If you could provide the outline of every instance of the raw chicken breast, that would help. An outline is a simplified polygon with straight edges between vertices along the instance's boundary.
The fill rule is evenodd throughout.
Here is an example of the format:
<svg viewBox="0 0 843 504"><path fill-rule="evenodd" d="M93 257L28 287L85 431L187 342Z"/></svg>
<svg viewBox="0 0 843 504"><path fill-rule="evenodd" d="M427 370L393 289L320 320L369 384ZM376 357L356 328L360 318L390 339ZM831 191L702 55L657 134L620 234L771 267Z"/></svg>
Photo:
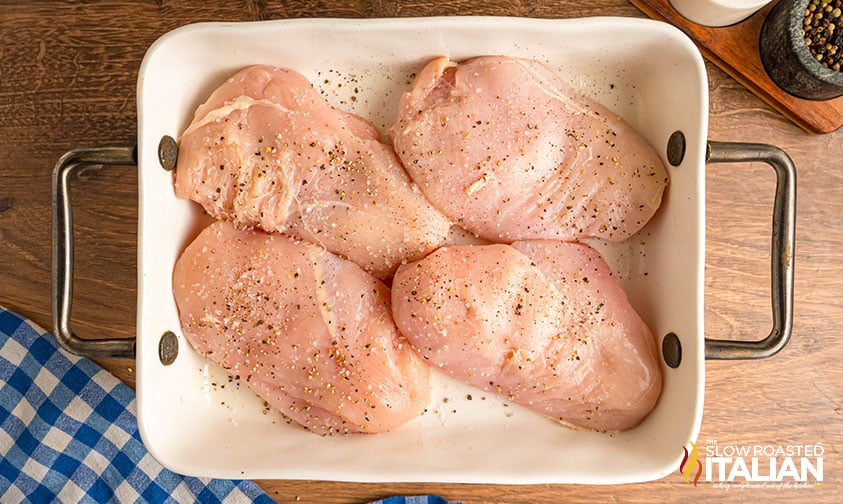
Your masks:
<svg viewBox="0 0 843 504"><path fill-rule="evenodd" d="M630 304L600 253L585 245L555 241L523 241L510 245L462 246L443 247L419 261L400 267L392 285L392 309L399 329L423 359L452 376L487 391L494 392L563 423L600 431L622 431L638 425L652 410L660 394L662 379L654 337Z"/></svg>
<svg viewBox="0 0 843 504"><path fill-rule="evenodd" d="M314 245L277 234L238 230L223 220L204 229L179 258L174 269L174 292L184 335L196 350L222 366L288 417L316 433L329 434L352 432L375 433L391 430L422 413L429 400L429 370L399 334L391 318L389 288L357 266Z"/></svg>
<svg viewBox="0 0 843 504"><path fill-rule="evenodd" d="M402 261L421 257L444 241L450 227L450 221L429 203L410 180L391 147L380 142L377 128L361 118L331 107L303 76L295 71L255 65L239 72L217 89L197 110L194 120L181 137L175 180L176 195L199 202L211 215L231 220L240 228L260 227L268 231L277 231L318 244L353 261L380 278L387 278Z"/></svg>
<svg viewBox="0 0 843 504"><path fill-rule="evenodd" d="M434 205L465 229L489 240L507 242L526 239L550 239L573 240L592 236L621 242L642 228L658 209L668 176L659 155L628 123L599 103L576 94L547 69L535 61L496 56L476 57L458 65L444 57L433 60L420 72L411 90L401 97L397 119L391 133L396 151L413 179Z"/></svg>

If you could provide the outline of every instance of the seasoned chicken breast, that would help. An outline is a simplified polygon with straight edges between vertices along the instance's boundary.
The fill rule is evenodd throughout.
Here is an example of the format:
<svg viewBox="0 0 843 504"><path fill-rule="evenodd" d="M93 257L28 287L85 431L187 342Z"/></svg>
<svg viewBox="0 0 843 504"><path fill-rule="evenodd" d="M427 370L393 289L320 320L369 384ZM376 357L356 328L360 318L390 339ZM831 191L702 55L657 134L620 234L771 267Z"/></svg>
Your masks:
<svg viewBox="0 0 843 504"><path fill-rule="evenodd" d="M528 239L550 239L571 240L593 237L622 242L643 227L659 207L668 176L659 155L626 121L596 101L577 95L546 68L534 61L498 56L476 57L459 64L442 57L433 60L420 72L410 91L402 95L395 124L390 132L396 150L412 178L434 205L465 229L491 241L504 242Z"/></svg>
<svg viewBox="0 0 843 504"><path fill-rule="evenodd" d="M424 360L455 378L505 397L563 423L599 431L619 431L635 427L651 412L661 392L662 376L654 337L632 306L600 254L586 245L553 241L522 241L511 245L457 246L442 247L425 258L398 268L392 287L392 309L398 328Z"/></svg>
<svg viewBox="0 0 843 504"><path fill-rule="evenodd" d="M228 371L284 414L317 434L331 434L351 432L376 433L391 430L422 413L429 400L429 369L400 336L391 317L389 290L384 284L355 265L317 246L278 234L238 230L229 222L219 221L204 229L177 260L173 277L174 293L184 334L192 347Z"/></svg>
<svg viewBox="0 0 843 504"><path fill-rule="evenodd" d="M450 221L429 203L410 180L391 147L379 141L379 133L373 125L359 117L331 107L303 76L295 71L264 66L253 66L240 71L217 89L197 110L193 121L181 136L175 183L176 195L199 202L211 215L233 221L240 228L259 227L267 231L277 231L318 244L355 262L379 278L387 278L403 260L419 258L444 242L450 228Z"/></svg>

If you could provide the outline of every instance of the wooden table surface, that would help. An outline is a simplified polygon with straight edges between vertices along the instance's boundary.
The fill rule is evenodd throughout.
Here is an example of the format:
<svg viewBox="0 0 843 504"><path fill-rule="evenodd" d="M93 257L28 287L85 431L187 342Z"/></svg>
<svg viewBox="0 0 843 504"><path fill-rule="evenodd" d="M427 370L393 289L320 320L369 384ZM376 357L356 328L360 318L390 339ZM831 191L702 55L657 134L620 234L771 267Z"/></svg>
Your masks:
<svg viewBox="0 0 843 504"><path fill-rule="evenodd" d="M25 2L0 1L0 304L50 328L51 170L64 151L83 146L120 146L136 144L136 77L146 49L157 37L179 26L196 21L236 21L309 17L375 17L449 15L502 15L557 18L608 15L642 17L626 0L579 1L453 0L438 3L431 0L387 1L189 2L113 0L102 2L53 1ZM798 167L798 202L794 333L789 347L772 359L749 362L707 362L705 414L699 440L740 445L822 444L825 450L823 487L807 489L721 489L689 486L678 472L661 480L643 484L598 487L551 485L513 486L441 484L360 484L302 481L259 481L278 502L361 502L396 494L434 493L462 502L523 502L542 503L608 501L649 502L653 501L714 502L740 501L843 502L843 373L836 359L843 354L843 160L843 131L821 136L807 135L709 63L710 103L709 139L772 143L788 151ZM775 177L765 165L712 165L707 172L705 318L708 337L759 340L770 328L769 260L770 222ZM133 169L89 169L73 181L76 228L76 269L74 327L81 336L132 337L135 331L136 276L137 176ZM134 385L133 360L99 361L128 384Z"/></svg>

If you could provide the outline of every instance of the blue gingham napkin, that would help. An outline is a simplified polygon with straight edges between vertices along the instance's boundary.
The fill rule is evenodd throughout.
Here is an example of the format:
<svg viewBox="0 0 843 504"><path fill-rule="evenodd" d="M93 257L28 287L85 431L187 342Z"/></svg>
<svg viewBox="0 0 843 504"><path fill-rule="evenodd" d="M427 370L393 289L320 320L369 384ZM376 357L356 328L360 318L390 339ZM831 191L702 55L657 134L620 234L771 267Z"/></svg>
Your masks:
<svg viewBox="0 0 843 504"><path fill-rule="evenodd" d="M372 502L369 504L459 504L461 503L446 500L442 497L433 495L422 495L420 496L395 496Z"/></svg>
<svg viewBox="0 0 843 504"><path fill-rule="evenodd" d="M185 477L163 468L146 450L141 441L137 425L134 391L91 360L70 354L60 349L54 338L32 322L0 306L0 503L33 502L131 502L274 503L254 482ZM454 504L437 495L388 497L370 504Z"/></svg>
<svg viewBox="0 0 843 504"><path fill-rule="evenodd" d="M61 351L52 336L29 321L0 307L0 458L0 502L169 502L236 503L245 502L274 503L254 482L185 477L163 468L144 448L138 432L134 391L92 361Z"/></svg>

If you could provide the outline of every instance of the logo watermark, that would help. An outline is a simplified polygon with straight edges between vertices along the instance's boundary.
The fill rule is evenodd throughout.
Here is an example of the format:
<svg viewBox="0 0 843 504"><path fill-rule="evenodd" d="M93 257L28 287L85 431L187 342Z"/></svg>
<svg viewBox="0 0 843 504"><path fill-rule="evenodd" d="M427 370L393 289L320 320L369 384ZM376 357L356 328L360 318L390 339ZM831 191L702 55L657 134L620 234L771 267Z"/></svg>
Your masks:
<svg viewBox="0 0 843 504"><path fill-rule="evenodd" d="M702 471L702 465L698 459L699 453L696 446L693 442L689 442L692 448L690 452L683 446L684 454L683 459L680 465L680 471L683 475L686 483L691 483L691 475L696 468L696 472L693 478L693 485L696 487Z"/></svg>
<svg viewBox="0 0 843 504"><path fill-rule="evenodd" d="M692 483L696 487L703 474L706 486L720 489L769 488L780 489L821 488L823 481L823 456L825 451L822 444L718 444L717 440L707 440L702 453L693 442L689 443L691 450L683 446L684 454L679 469L686 483Z"/></svg>

